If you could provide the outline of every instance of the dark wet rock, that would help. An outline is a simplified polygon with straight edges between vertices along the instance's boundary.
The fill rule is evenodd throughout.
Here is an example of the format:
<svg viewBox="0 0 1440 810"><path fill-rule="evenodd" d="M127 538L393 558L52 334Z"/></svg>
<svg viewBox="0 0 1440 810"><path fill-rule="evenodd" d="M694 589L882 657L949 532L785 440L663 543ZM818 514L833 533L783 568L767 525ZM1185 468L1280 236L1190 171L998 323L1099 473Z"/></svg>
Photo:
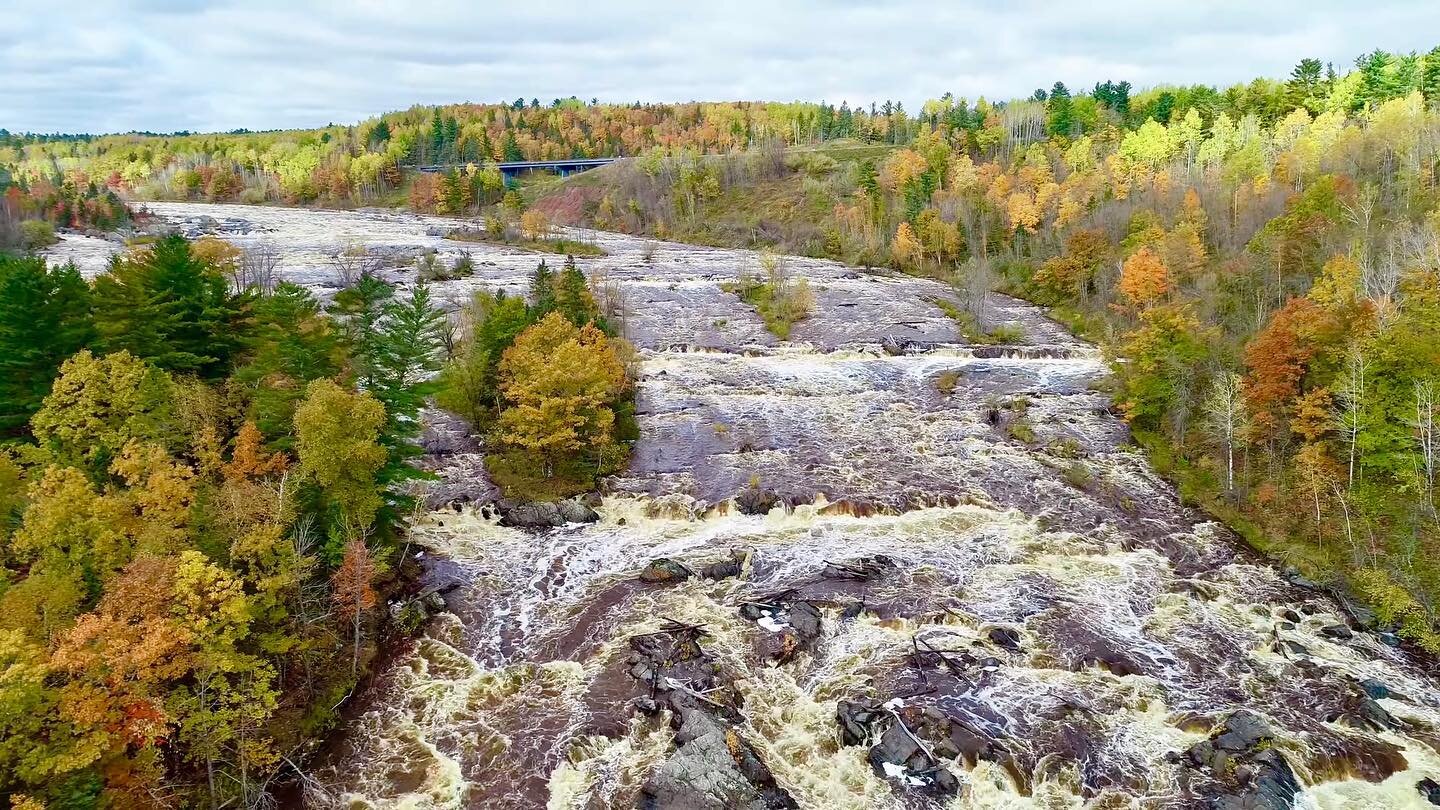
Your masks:
<svg viewBox="0 0 1440 810"><path fill-rule="evenodd" d="M653 698L645 696L636 699L634 703L635 710L639 713L648 716L652 716L658 713L660 709L658 702Z"/></svg>
<svg viewBox="0 0 1440 810"><path fill-rule="evenodd" d="M1416 784L1416 788L1421 794L1430 804L1440 806L1440 782L1428 777L1421 780Z"/></svg>
<svg viewBox="0 0 1440 810"><path fill-rule="evenodd" d="M1292 622L1282 621L1277 624L1277 629L1284 631L1292 631L1296 629L1296 624Z"/></svg>
<svg viewBox="0 0 1440 810"><path fill-rule="evenodd" d="M1371 678L1361 681L1359 685L1366 695L1372 699L1377 700L1390 698L1395 695L1388 686L1379 680Z"/></svg>
<svg viewBox="0 0 1440 810"><path fill-rule="evenodd" d="M804 644L808 645L819 638L822 629L821 624L821 617L818 607L809 601L797 601L790 603L787 617L790 624Z"/></svg>
<svg viewBox="0 0 1440 810"><path fill-rule="evenodd" d="M839 701L836 713L844 745L872 744L866 758L878 775L896 779L908 791L942 798L954 795L959 789L958 780L945 764L959 759L972 768L980 760L993 761L1013 771L1014 761L1003 745L963 720L949 716L938 707L908 706L895 710L871 698Z"/></svg>
<svg viewBox="0 0 1440 810"><path fill-rule="evenodd" d="M903 769L903 774L897 777L903 787L919 794L943 798L953 796L959 791L959 783L954 774L931 753L917 741L917 737L901 722L891 722L875 745L870 748L867 758L876 774L888 778L893 776L892 770L895 765Z"/></svg>
<svg viewBox="0 0 1440 810"><path fill-rule="evenodd" d="M639 576L640 580L647 583L661 583L670 584L683 581L690 578L693 572L689 568L678 562L667 558L659 558L649 563L641 572Z"/></svg>
<svg viewBox="0 0 1440 810"><path fill-rule="evenodd" d="M909 345L909 343L893 336L886 336L881 343L881 348L887 355L894 356L904 355Z"/></svg>
<svg viewBox="0 0 1440 810"><path fill-rule="evenodd" d="M1382 631L1377 634L1378 639L1384 644L1391 647L1400 647L1400 637L1393 632L1387 631Z"/></svg>
<svg viewBox="0 0 1440 810"><path fill-rule="evenodd" d="M1180 757L1170 757L1202 772L1209 778L1199 791L1208 798L1210 807L1228 810L1291 810L1301 787L1288 761L1270 745L1274 738L1272 729L1262 717L1247 710L1240 710L1229 716L1211 738L1191 746Z"/></svg>
<svg viewBox="0 0 1440 810"><path fill-rule="evenodd" d="M1296 568L1287 566L1282 572L1282 576L1285 580L1298 587L1310 590L1320 590L1323 588L1319 584L1305 577Z"/></svg>
<svg viewBox="0 0 1440 810"><path fill-rule="evenodd" d="M737 508L741 513L749 515L762 515L766 514L777 505L781 503L780 499L774 492L753 486L744 490L734 497L735 503Z"/></svg>
<svg viewBox="0 0 1440 810"><path fill-rule="evenodd" d="M1364 691L1360 690L1353 694L1353 699L1347 702L1346 711L1338 720L1344 724L1375 731L1398 728L1399 724L1394 717Z"/></svg>
<svg viewBox="0 0 1440 810"><path fill-rule="evenodd" d="M1304 646L1296 642L1286 639L1277 639L1272 648L1277 652L1285 655L1296 656L1309 655L1309 650Z"/></svg>
<svg viewBox="0 0 1440 810"><path fill-rule="evenodd" d="M590 523L598 521L599 515L593 508L577 499L572 499L557 501L557 508L567 522L576 523Z"/></svg>
<svg viewBox="0 0 1440 810"><path fill-rule="evenodd" d="M842 562L827 561L820 576L825 579L840 579L868 581L886 576L893 573L898 568L893 559L885 555L874 555Z"/></svg>
<svg viewBox="0 0 1440 810"><path fill-rule="evenodd" d="M631 676L658 692L667 690L669 681L688 684L691 689L703 691L719 686L719 667L703 650L700 641L704 633L701 627L677 626L667 630L632 636L629 641L632 652L626 663Z"/></svg>
<svg viewBox="0 0 1440 810"><path fill-rule="evenodd" d="M446 610L447 606L444 598L439 591L432 591L423 597L423 605L432 615Z"/></svg>
<svg viewBox="0 0 1440 810"><path fill-rule="evenodd" d="M1321 635L1334 639L1341 640L1348 640L1353 637L1353 633L1347 625L1341 624L1323 626L1320 630Z"/></svg>
<svg viewBox="0 0 1440 810"><path fill-rule="evenodd" d="M785 790L778 786L769 768L732 725L708 711L701 702L689 695L678 694L671 697L677 749L655 771L642 789L640 807L658 810L786 810L799 807Z"/></svg>
<svg viewBox="0 0 1440 810"><path fill-rule="evenodd" d="M850 620L859 617L865 610L865 603L862 601L857 601L848 605L840 612L840 620Z"/></svg>
<svg viewBox="0 0 1440 810"><path fill-rule="evenodd" d="M1298 624L1301 620L1300 616L1294 609L1286 608L1279 611L1279 617L1289 622Z"/></svg>
<svg viewBox="0 0 1440 810"><path fill-rule="evenodd" d="M876 701L866 698L860 698L854 701L842 700L837 703L837 721L840 725L842 744L849 746L860 745L869 742L873 735L891 721L890 715Z"/></svg>
<svg viewBox="0 0 1440 810"><path fill-rule="evenodd" d="M496 504L502 516L500 523L504 526L519 528L550 528L562 526L568 523L588 523L598 521L599 515L592 509L575 498L551 502L518 503L502 500Z"/></svg>
<svg viewBox="0 0 1440 810"><path fill-rule="evenodd" d="M728 559L699 566L697 572L700 577L710 580L719 580L739 577L743 571L747 556L743 553L737 553Z"/></svg>
<svg viewBox="0 0 1440 810"><path fill-rule="evenodd" d="M877 743L869 749L868 758L878 774L885 775L883 765L887 763L904 767L907 771L918 772L929 770L932 766L932 757L917 742L912 733L898 723L892 721L885 729Z"/></svg>
<svg viewBox="0 0 1440 810"><path fill-rule="evenodd" d="M1333 596L1358 629L1374 629L1378 624L1378 620L1374 611L1364 605L1343 589L1336 588L1331 591Z"/></svg>
<svg viewBox="0 0 1440 810"><path fill-rule="evenodd" d="M990 642L1003 649L1013 652L1021 652L1020 633L1013 628L1003 627L993 627L987 631L986 635Z"/></svg>
<svg viewBox="0 0 1440 810"><path fill-rule="evenodd" d="M1293 810L1296 797L1301 793L1301 787L1288 762L1282 755L1273 750L1266 750L1254 755L1248 763L1236 770L1241 789L1235 794L1223 796L1213 805L1219 810Z"/></svg>
<svg viewBox="0 0 1440 810"><path fill-rule="evenodd" d="M804 600L783 600L773 599L768 602L747 602L741 606L740 612L743 617L756 622L766 621L770 632L762 636L758 642L761 653L768 659L781 663L790 662L799 652L811 650L822 631L822 619L818 604Z"/></svg>

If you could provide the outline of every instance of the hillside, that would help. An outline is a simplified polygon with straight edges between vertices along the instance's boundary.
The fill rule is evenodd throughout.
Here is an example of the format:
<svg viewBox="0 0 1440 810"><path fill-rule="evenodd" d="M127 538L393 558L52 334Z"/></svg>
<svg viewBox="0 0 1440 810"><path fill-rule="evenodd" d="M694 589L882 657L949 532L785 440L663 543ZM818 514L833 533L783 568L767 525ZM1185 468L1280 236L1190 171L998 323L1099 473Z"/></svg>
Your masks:
<svg viewBox="0 0 1440 810"><path fill-rule="evenodd" d="M1168 123L1148 117L1136 126L1076 124L1078 102L1059 84L1045 99L1006 106L1011 123L986 147L986 131L951 125L966 111L941 106L910 144L847 156L843 152L758 150L735 156L651 155L533 191L534 206L557 221L715 245L772 248L950 279L974 309L975 291L999 288L1050 306L1053 314L1103 345L1116 360L1115 396L1136 437L1187 496L1243 531L1253 544L1315 577L1352 586L1407 635L1436 649L1435 612L1440 593L1440 520L1436 514L1435 387L1440 377L1440 289L1440 56L1414 60L1375 53L1344 76L1321 77L1318 63L1300 63L1288 83L1254 83L1242 93L1207 94L1185 89L1149 91L1128 104L1169 111ZM1030 138L1016 136L1020 119L1029 121ZM980 313L955 311L968 324Z"/></svg>

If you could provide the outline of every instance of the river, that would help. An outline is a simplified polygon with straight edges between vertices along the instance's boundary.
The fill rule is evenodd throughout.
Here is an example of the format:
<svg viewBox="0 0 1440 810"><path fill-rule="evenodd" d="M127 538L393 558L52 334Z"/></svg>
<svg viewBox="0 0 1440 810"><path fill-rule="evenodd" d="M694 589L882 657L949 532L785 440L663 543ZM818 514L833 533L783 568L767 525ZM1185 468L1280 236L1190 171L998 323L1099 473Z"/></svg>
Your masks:
<svg viewBox="0 0 1440 810"><path fill-rule="evenodd" d="M626 333L640 351L638 406L641 435L628 471L607 482L599 521L536 533L505 528L472 504L444 505L413 527L435 577L459 584L424 634L377 677L338 743L312 774L307 804L356 808L959 808L1433 808L1416 784L1440 777L1440 684L1430 662L1355 621L1332 596L1256 557L1225 528L1183 505L1134 448L1102 389L1107 370L1098 353L1021 301L991 295L982 318L1019 336L1006 346L968 346L934 300L955 295L939 283L794 257L784 263L815 290L816 311L781 342L721 284L759 266L753 254L586 232L608 255L579 262L616 285L626 302ZM473 254L477 275L435 287L441 300L461 301L479 286L521 291L537 256L443 239L453 221L399 214L158 203L151 210L188 230L279 249L282 275L326 292L335 282L328 257L354 239L401 258L421 250ZM471 452L440 460L442 501L493 495ZM108 250L70 237L55 249L98 273ZM387 273L404 284L413 273L398 266Z"/></svg>

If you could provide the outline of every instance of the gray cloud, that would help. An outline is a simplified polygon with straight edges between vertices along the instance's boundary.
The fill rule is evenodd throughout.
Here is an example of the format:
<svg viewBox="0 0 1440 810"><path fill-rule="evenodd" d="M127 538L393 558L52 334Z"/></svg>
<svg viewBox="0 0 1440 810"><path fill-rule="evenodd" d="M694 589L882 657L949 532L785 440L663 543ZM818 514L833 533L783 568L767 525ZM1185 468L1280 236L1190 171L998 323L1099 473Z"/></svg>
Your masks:
<svg viewBox="0 0 1440 810"><path fill-rule="evenodd" d="M55 0L7 0L0 18L0 126L15 131L229 130L309 126L352 121L414 104L576 96L617 102L751 99L848 101L853 105L896 98L912 108L949 90L964 97L1010 98L1062 80L1077 88L1108 78L1127 79L1140 88L1166 82L1227 84L1259 76L1283 76L1300 58L1312 56L1343 65L1370 48L1425 51L1440 43L1440 6L1431 0L1374 3L1322 0L1181 2L1177 0L1125 0L1060 6L1038 0L943 2L916 0L733 0L708 5L622 0L599 2L420 0L98 0L59 7Z"/></svg>

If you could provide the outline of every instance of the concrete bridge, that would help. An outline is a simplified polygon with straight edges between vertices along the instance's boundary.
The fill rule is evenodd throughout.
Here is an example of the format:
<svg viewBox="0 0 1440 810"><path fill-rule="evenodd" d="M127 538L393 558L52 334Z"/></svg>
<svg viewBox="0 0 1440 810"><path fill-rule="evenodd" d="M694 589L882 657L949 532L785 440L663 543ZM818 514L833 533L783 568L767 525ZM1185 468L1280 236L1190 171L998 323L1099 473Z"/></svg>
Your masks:
<svg viewBox="0 0 1440 810"><path fill-rule="evenodd" d="M507 184L518 174L528 171L539 170L556 172L563 177L570 174L610 164L619 159L612 157L604 158L579 158L543 161L527 161L503 162L496 164ZM429 173L445 172L452 168L463 168L463 164L435 164L414 167L419 171Z"/></svg>

